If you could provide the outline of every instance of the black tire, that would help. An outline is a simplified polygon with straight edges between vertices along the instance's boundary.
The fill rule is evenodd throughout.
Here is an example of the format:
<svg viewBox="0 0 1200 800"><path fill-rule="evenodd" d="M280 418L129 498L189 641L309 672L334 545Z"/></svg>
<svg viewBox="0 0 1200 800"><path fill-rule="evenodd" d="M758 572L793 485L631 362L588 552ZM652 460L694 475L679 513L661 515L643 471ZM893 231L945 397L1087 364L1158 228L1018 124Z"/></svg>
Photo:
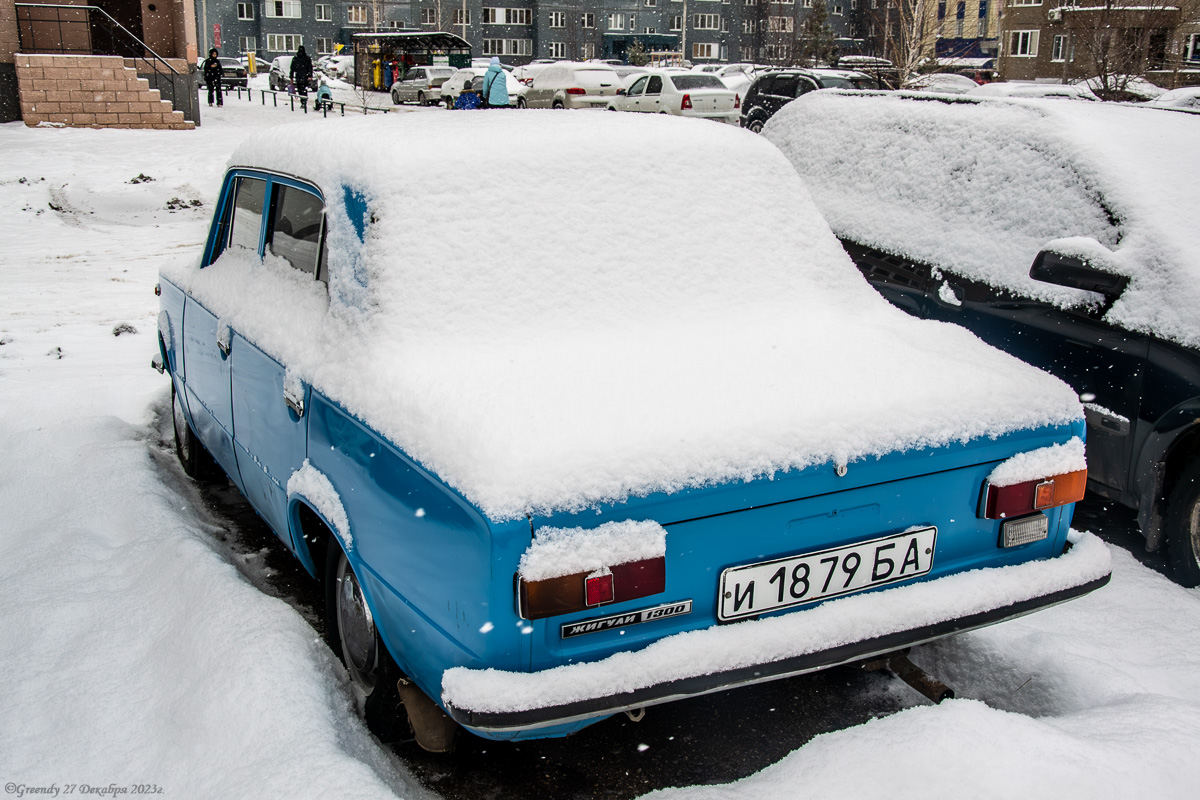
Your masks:
<svg viewBox="0 0 1200 800"><path fill-rule="evenodd" d="M210 481L220 474L220 470L211 456L198 439L186 419L172 380L172 416L176 454L186 474L193 479L202 482Z"/></svg>
<svg viewBox="0 0 1200 800"><path fill-rule="evenodd" d="M426 98L423 92L418 92L417 97L417 104L423 106L427 104Z"/></svg>
<svg viewBox="0 0 1200 800"><path fill-rule="evenodd" d="M394 89L391 94L392 101L394 105L400 105L401 101L398 95Z"/></svg>
<svg viewBox="0 0 1200 800"><path fill-rule="evenodd" d="M447 110L453 110L454 101L450 97L444 98L444 103Z"/></svg>
<svg viewBox="0 0 1200 800"><path fill-rule="evenodd" d="M403 674L390 655L379 636L368 608L365 603L357 577L337 539L331 533L326 549L326 608L329 644L344 664L350 677L352 689L362 704L365 719L370 730L385 744L410 739L411 733L407 723L407 716L397 685Z"/></svg>
<svg viewBox="0 0 1200 800"><path fill-rule="evenodd" d="M747 126L748 130L756 134L760 134L764 126L764 122L759 119L755 119L750 122Z"/></svg>
<svg viewBox="0 0 1200 800"><path fill-rule="evenodd" d="M1200 586L1200 461L1196 461L1185 470L1171 491L1167 502L1166 525L1168 540L1168 549L1176 581L1186 587Z"/></svg>
<svg viewBox="0 0 1200 800"><path fill-rule="evenodd" d="M518 97L516 105L518 109L523 109L527 108L527 103L524 97Z"/></svg>
<svg viewBox="0 0 1200 800"><path fill-rule="evenodd" d="M553 110L564 110L565 108L564 103L560 100L554 100L552 106Z"/></svg>

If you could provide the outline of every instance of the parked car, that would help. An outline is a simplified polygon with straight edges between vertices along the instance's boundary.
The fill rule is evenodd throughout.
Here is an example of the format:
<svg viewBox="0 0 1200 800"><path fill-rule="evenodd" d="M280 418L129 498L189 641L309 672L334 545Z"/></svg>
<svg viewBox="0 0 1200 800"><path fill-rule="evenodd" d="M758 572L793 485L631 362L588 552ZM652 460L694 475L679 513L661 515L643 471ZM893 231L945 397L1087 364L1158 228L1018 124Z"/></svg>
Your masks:
<svg viewBox="0 0 1200 800"><path fill-rule="evenodd" d="M809 92L825 88L843 89L874 88L874 81L867 75L847 70L787 69L760 74L751 86L742 102L741 115L741 125L755 133L760 132L768 120L781 108L792 100ZM865 85L868 81L873 84L869 87Z"/></svg>
<svg viewBox="0 0 1200 800"><path fill-rule="evenodd" d="M1195 86L1171 90L1147 102L1146 106L1165 108L1200 111L1200 86Z"/></svg>
<svg viewBox="0 0 1200 800"><path fill-rule="evenodd" d="M611 66L594 62L581 63L569 62L559 62L543 69L535 75L525 98L529 108L574 109L605 108L608 102L624 84Z"/></svg>
<svg viewBox="0 0 1200 800"><path fill-rule="evenodd" d="M1026 100L944 101L835 94L805 99L772 120L763 133L789 156L860 269L888 300L918 316L961 324L988 342L1068 381L1086 405L1089 490L1135 510L1149 551L1167 543L1177 578L1187 586L1200 584L1200 277L1197 261L1200 206L1193 188L1200 183L1200 151L1193 118L1139 107L1094 103L1047 103Z"/></svg>
<svg viewBox="0 0 1200 800"><path fill-rule="evenodd" d="M460 725L497 740L561 736L623 710L890 654L914 644L1016 616L1090 591L1109 579L1109 551L1096 537L1067 535L1084 480L1083 411L1070 387L954 327L913 319L885 303L856 272L785 158L764 139L668 116L498 114L421 114L340 119L332 147L315 146L311 124L273 128L270 148L252 140L232 154L203 247L160 272L159 367L170 373L176 450L187 474L204 477L218 466L311 574L325 584L330 637L370 723L385 736L400 735L406 710L421 746L444 751ZM697 230L693 201L702 195L757 210L734 226ZM654 225L611 227L628 212L628 187L657 198ZM482 152L468 181L447 181L445 165ZM498 186L521 216L451 212L494 205ZM461 247L465 223L478 247Z"/></svg>
<svg viewBox="0 0 1200 800"><path fill-rule="evenodd" d="M238 59L230 57L218 57L221 64L221 82L223 86L247 86L247 72ZM205 87L203 67L203 60L199 60L198 65L198 81L201 88Z"/></svg>
<svg viewBox="0 0 1200 800"><path fill-rule="evenodd" d="M483 80L488 68L474 67L458 70L441 85L441 100L448 109L452 108L459 95L464 92L482 93ZM529 87L518 79L513 72L504 71L510 106L517 108L526 108L525 95Z"/></svg>
<svg viewBox="0 0 1200 800"><path fill-rule="evenodd" d="M1009 82L999 81L976 86L965 93L966 96L977 97L1004 97L1082 100L1096 100L1092 94L1075 85L1022 82Z"/></svg>
<svg viewBox="0 0 1200 800"><path fill-rule="evenodd" d="M274 91L285 91L292 82L290 72L293 55L277 56L271 63L268 77L270 89ZM308 85L310 90L316 90L320 84L315 69Z"/></svg>
<svg viewBox="0 0 1200 800"><path fill-rule="evenodd" d="M963 94L976 88L979 84L970 78L956 73L932 73L915 77L906 83L905 89L911 91L931 92L946 94Z"/></svg>
<svg viewBox="0 0 1200 800"><path fill-rule="evenodd" d="M452 67L430 66L418 66L409 69L404 78L393 83L390 90L393 103L398 105L403 103L414 102L420 105L437 105L441 100L441 86L457 71Z"/></svg>
<svg viewBox="0 0 1200 800"><path fill-rule="evenodd" d="M662 113L680 116L710 119L736 125L740 117L740 98L714 74L695 72L674 72L655 70L636 78L628 89L619 89L617 95L610 99L607 106L608 110L648 113Z"/></svg>
<svg viewBox="0 0 1200 800"><path fill-rule="evenodd" d="M355 57L352 55L337 55L329 57L324 66L323 70L328 77L346 81L352 80L354 76L355 66Z"/></svg>

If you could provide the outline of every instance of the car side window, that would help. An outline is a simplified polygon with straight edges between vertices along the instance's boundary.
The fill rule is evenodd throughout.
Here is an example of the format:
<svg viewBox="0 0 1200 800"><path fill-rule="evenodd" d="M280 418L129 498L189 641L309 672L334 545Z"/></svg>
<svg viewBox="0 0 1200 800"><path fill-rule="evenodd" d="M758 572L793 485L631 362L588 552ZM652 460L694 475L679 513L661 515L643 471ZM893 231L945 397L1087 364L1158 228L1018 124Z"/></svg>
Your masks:
<svg viewBox="0 0 1200 800"><path fill-rule="evenodd" d="M257 253L261 231L266 182L257 178L238 177L229 222L230 227L228 239L228 246L240 246Z"/></svg>
<svg viewBox="0 0 1200 800"><path fill-rule="evenodd" d="M644 88L648 78L644 76L635 81L628 91L627 94L631 96L641 94Z"/></svg>
<svg viewBox="0 0 1200 800"><path fill-rule="evenodd" d="M650 76L646 88L646 94L660 94L663 87L663 82L661 76Z"/></svg>
<svg viewBox="0 0 1200 800"><path fill-rule="evenodd" d="M798 76L794 75L777 75L769 91L770 94L777 96L790 98L796 96L799 80Z"/></svg>
<svg viewBox="0 0 1200 800"><path fill-rule="evenodd" d="M267 236L267 252L285 259L297 270L313 275L317 275L323 220L323 203L318 196L302 189L280 183L273 183L271 211Z"/></svg>
<svg viewBox="0 0 1200 800"><path fill-rule="evenodd" d="M820 88L817 84L807 79L799 79L796 87L795 96L798 97L806 93Z"/></svg>

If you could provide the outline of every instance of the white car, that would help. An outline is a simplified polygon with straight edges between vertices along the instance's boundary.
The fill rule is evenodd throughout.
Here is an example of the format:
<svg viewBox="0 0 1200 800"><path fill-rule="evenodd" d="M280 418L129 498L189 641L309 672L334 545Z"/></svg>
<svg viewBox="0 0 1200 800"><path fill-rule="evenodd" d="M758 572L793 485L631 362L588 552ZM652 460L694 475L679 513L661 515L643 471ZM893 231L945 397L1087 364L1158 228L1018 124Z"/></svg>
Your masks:
<svg viewBox="0 0 1200 800"><path fill-rule="evenodd" d="M1149 106L1200 111L1200 86L1194 86L1170 90L1145 104Z"/></svg>
<svg viewBox="0 0 1200 800"><path fill-rule="evenodd" d="M715 74L700 72L678 72L667 70L653 70L635 80L629 88L607 103L608 110L648 113L662 113L715 120L736 125L740 122L740 96L725 86Z"/></svg>
<svg viewBox="0 0 1200 800"><path fill-rule="evenodd" d="M525 97L528 108L572 109L605 108L623 86L621 79L611 66L599 63L560 62L549 66L537 73Z"/></svg>
<svg viewBox="0 0 1200 800"><path fill-rule="evenodd" d="M343 80L354 78L355 66L355 57L352 55L336 55L330 56L325 60L324 71L327 76Z"/></svg>
<svg viewBox="0 0 1200 800"><path fill-rule="evenodd" d="M964 95L978 97L1004 97L1090 100L1094 97L1081 90L1079 86L1072 85L1021 82L995 82L981 85L967 91Z"/></svg>
<svg viewBox="0 0 1200 800"><path fill-rule="evenodd" d="M458 70L441 85L440 96L447 109L452 109L457 98L465 91L473 91L480 94L482 90L483 78L488 68L472 67ZM516 77L513 72L504 71L509 97L509 106L523 109L526 105L525 96L529 88Z"/></svg>
<svg viewBox="0 0 1200 800"><path fill-rule="evenodd" d="M932 73L916 77L907 83L904 88L913 91L947 94L963 94L971 91L980 86L973 80L963 75L952 73Z"/></svg>

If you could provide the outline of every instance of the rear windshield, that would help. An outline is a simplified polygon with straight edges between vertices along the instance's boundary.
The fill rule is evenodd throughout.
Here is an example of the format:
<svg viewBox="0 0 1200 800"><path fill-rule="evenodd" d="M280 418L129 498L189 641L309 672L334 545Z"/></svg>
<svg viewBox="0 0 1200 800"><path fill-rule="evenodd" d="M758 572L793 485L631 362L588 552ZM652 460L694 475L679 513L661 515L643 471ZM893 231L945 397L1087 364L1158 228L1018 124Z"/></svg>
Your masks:
<svg viewBox="0 0 1200 800"><path fill-rule="evenodd" d="M574 84L581 88L596 87L603 85L612 85L620 83L619 79L614 70L608 69L577 69L574 73Z"/></svg>
<svg viewBox="0 0 1200 800"><path fill-rule="evenodd" d="M231 58L220 58L219 61L223 67L240 68L240 63L237 59Z"/></svg>
<svg viewBox="0 0 1200 800"><path fill-rule="evenodd" d="M683 75L671 76L671 80L675 87L680 90L688 90L712 88L723 89L727 87L716 77L708 74L693 74L691 75Z"/></svg>
<svg viewBox="0 0 1200 800"><path fill-rule="evenodd" d="M430 75L434 77L448 77L454 74L455 70L451 68L436 68L429 70Z"/></svg>

